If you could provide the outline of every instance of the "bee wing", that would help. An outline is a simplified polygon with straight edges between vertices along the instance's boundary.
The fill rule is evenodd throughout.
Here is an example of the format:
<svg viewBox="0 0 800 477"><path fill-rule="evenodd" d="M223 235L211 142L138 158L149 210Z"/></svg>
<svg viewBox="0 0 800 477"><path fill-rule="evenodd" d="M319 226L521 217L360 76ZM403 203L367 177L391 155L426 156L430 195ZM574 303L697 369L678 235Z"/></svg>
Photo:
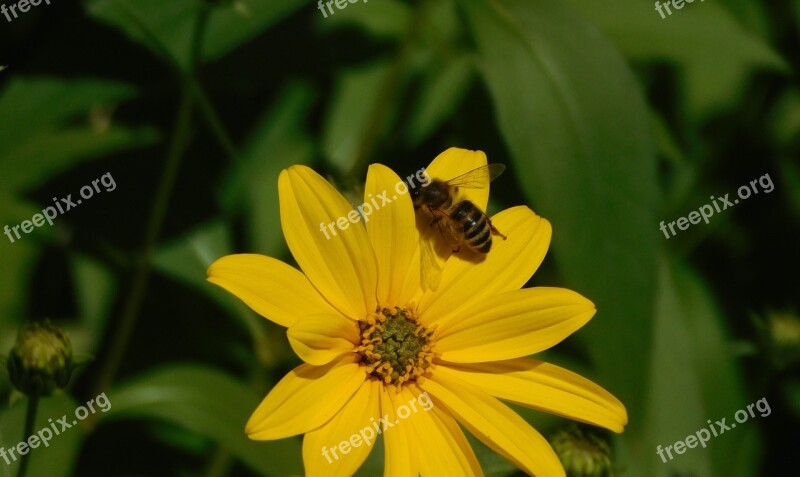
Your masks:
<svg viewBox="0 0 800 477"><path fill-rule="evenodd" d="M430 217L423 214L418 214L417 219L420 232L420 272L421 286L423 290L436 289L441 281L441 276L444 265L452 253L455 239L452 232L441 212L431 210L431 215L438 218L433 225L429 222Z"/></svg>
<svg viewBox="0 0 800 477"><path fill-rule="evenodd" d="M435 246L436 241L431 239L420 236L420 285L423 290L434 290L439 287L445 260L436 253Z"/></svg>
<svg viewBox="0 0 800 477"><path fill-rule="evenodd" d="M489 183L503 173L506 167L505 164L495 163L479 167L449 180L445 181L448 185L458 187L470 189L482 189L488 187Z"/></svg>

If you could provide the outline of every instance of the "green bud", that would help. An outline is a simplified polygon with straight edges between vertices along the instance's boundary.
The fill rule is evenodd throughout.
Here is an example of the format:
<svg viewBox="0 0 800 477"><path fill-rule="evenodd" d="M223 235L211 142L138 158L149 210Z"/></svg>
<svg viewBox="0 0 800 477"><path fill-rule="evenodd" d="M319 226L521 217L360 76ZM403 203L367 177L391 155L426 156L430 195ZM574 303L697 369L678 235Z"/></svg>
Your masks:
<svg viewBox="0 0 800 477"><path fill-rule="evenodd" d="M68 384L73 368L72 347L67 333L60 327L49 322L29 324L20 331L17 337L16 343L8 358L7 367L11 381L17 389L29 396L47 396L51 394L58 388L63 388Z"/></svg>
<svg viewBox="0 0 800 477"><path fill-rule="evenodd" d="M568 477L609 477L613 475L610 447L608 441L603 437L591 431L582 429L574 424L568 428L559 431L550 439L550 443L561 462Z"/></svg>
<svg viewBox="0 0 800 477"><path fill-rule="evenodd" d="M764 351L777 369L786 369L800 364L800 319L797 314L789 311L769 311L763 315L754 317L755 324L760 333L762 346Z"/></svg>

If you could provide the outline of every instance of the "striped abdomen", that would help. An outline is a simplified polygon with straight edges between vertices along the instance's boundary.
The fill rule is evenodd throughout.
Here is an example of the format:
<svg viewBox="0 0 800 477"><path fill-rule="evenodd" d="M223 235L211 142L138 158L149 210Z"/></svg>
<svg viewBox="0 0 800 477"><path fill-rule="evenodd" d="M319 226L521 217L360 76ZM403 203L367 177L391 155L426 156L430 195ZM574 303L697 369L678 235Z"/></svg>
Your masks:
<svg viewBox="0 0 800 477"><path fill-rule="evenodd" d="M470 201L465 200L458 203L454 206L450 215L450 219L457 225L456 230L462 234L463 238L463 243L476 252L485 253L489 252L492 244L491 229L489 221L485 214L476 206Z"/></svg>

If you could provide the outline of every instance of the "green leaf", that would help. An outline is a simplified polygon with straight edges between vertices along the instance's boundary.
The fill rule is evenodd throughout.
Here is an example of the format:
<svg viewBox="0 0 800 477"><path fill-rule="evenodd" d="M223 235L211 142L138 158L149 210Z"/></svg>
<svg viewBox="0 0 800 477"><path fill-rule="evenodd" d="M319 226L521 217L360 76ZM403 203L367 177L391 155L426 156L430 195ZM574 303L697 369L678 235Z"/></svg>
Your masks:
<svg viewBox="0 0 800 477"><path fill-rule="evenodd" d="M34 187L54 175L83 160L94 158L116 151L153 143L157 138L156 133L150 128L131 129L113 124L107 129L89 126L90 110L94 107L110 107L134 97L136 93L130 86L114 82L90 79L66 80L47 78L25 78L13 80L0 96L0 158L0 173L4 186L10 190L19 191Z"/></svg>
<svg viewBox="0 0 800 477"><path fill-rule="evenodd" d="M474 65L467 57L459 57L454 59L438 62L426 76L422 89L419 95L407 126L407 137L411 146L417 146L449 119L453 116L473 82L475 76Z"/></svg>
<svg viewBox="0 0 800 477"><path fill-rule="evenodd" d="M385 38L399 40L406 32L411 13L411 9L409 5L398 0L383 0L365 5L361 9L358 5L340 10L334 8L334 15L330 15L327 9L328 17L323 16L322 12L317 12L318 22L321 31L326 32L338 28L349 26L354 26L363 30L375 38Z"/></svg>
<svg viewBox="0 0 800 477"><path fill-rule="evenodd" d="M322 141L325 156L338 171L345 173L350 171L359 154L363 138L369 134L373 134L371 130L377 127L373 122L373 113L378 102L383 101L391 102L388 107L392 108L392 114L396 112L396 102L389 98L382 97L382 86L389 73L391 66L387 61L383 61L344 71L337 76L337 81L332 94L332 99L325 118Z"/></svg>
<svg viewBox="0 0 800 477"><path fill-rule="evenodd" d="M184 236L160 247L154 255L154 268L168 276L200 291L215 301L232 315L240 319L245 326L252 329L254 325L253 313L245 307L233 296L207 281L207 269L213 261L221 257L232 253L230 233L227 225L221 222L213 222L199 227Z"/></svg>
<svg viewBox="0 0 800 477"><path fill-rule="evenodd" d="M664 263L661 269L658 305L655 322L649 405L647 416L647 447L654 449L659 445L666 447L708 426L707 420L715 421L724 418L733 421L733 415L748 404L740 371L736 365L736 359L723 326L724 320L707 287L700 277L686 265ZM644 474L667 477L672 475L725 476L745 477L757 474L758 452L758 422L753 420L709 441L706 449L689 449L682 455L673 454L675 458L664 464L659 457Z"/></svg>
<svg viewBox="0 0 800 477"><path fill-rule="evenodd" d="M281 170L295 164L312 164L316 155L312 140L305 130L305 123L310 114L316 94L311 86L297 82L289 86L279 94L277 103L271 106L252 130L240 155L240 159L225 179L220 200L227 211L242 206L247 214L245 225L249 237L247 252L264 254L276 257L283 255L286 249L280 225L277 184Z"/></svg>
<svg viewBox="0 0 800 477"><path fill-rule="evenodd" d="M730 345L730 336L724 328L724 316L712 297L710 288L695 271L686 265L673 265L671 274L672 286L678 297L680 308L679 313L670 317L675 326L683 326L691 347L691 367L701 384L701 393L706 419L714 420L733 415L737 410L745 408L752 398L756 400L764 396L747 396L735 353ZM735 431L725 435L725 439L717 439L709 446L713 465L713 474L735 477L746 477L758 474L757 466L759 446L757 436L757 419L737 427ZM670 349L668 359L675 359L676 350ZM737 460L730 459L731 455L737 455ZM690 426L685 433L693 432ZM660 407L659 412L664 412L665 407Z"/></svg>
<svg viewBox="0 0 800 477"><path fill-rule="evenodd" d="M219 58L259 34L307 3L299 0L272 0L268 1L238 0L231 2L217 2L212 6L201 0L172 0L168 2L157 0L89 0L86 4L90 15L121 30L132 39L152 50L162 58L183 70L187 70L191 62L193 32L198 17L204 8L211 8L205 35L202 41L201 60L213 60Z"/></svg>
<svg viewBox="0 0 800 477"><path fill-rule="evenodd" d="M661 271L658 300L653 333L654 337L650 375L649 405L646 417L648 438L645 452L655 452L656 446L666 447L705 426L707 418L712 418L704 407L701 383L693 357L694 349L692 338L684 320L685 312L676 289L675 279L668 265L664 264ZM646 470L639 470L637 474L661 477L686 474L701 477L712 477L711 455L703 449L696 449L681 455L673 454L675 458L665 463L658 457L646 460L649 464Z"/></svg>
<svg viewBox="0 0 800 477"><path fill-rule="evenodd" d="M654 146L648 129L650 119L638 86L621 57L595 29L566 10L558 3L544 0L463 1L462 5L478 47L479 66L492 97L500 129L509 147L520 185L535 205L535 211L553 223L553 251L569 287L590 298L599 309L594 321L578 334L589 341L589 349L602 377L599 382L625 402L630 416L639 416L643 410L642 395L647 378L647 358L650 350L651 320L655 294L657 251L657 223L653 211L657 198ZM643 425L640 420L631 420L631 428Z"/></svg>
<svg viewBox="0 0 800 477"><path fill-rule="evenodd" d="M212 284L206 280L208 266L215 260L231 253L231 241L228 226L221 222L213 222L200 227L183 237L159 248L154 258L154 267L163 273L196 289L216 302L231 315L240 321L252 338L254 351L261 366L273 365L279 358L281 353L288 351L285 341L285 329L273 324L265 326L265 320L231 294Z"/></svg>
<svg viewBox="0 0 800 477"><path fill-rule="evenodd" d="M689 107L688 118L694 118L696 114L704 114L739 97L746 80L755 68L788 71L787 63L761 38L742 27L728 11L713 2L698 2L687 4L680 10L673 10L673 14L662 19L652 4L646 8L638 0L618 0L611 9L606 3L589 0L570 0L571 4L600 29L618 46L625 55L636 60L659 61L671 61L684 68Z"/></svg>
<svg viewBox="0 0 800 477"><path fill-rule="evenodd" d="M227 226L221 222L213 222L200 227L183 237L177 239L159 248L154 257L154 267L170 276L194 287L214 289L206 280L206 270L213 261L220 257L231 253L231 240Z"/></svg>
<svg viewBox="0 0 800 477"><path fill-rule="evenodd" d="M62 432L62 425L56 424L59 434L51 432L52 438L46 447L40 442L36 448L29 449L29 466L27 476L67 477L74 475L73 470L76 464L82 444L86 436L79 423ZM59 395L49 398L41 398L32 435L37 435L40 430L45 429L52 431L50 419L54 422L67 415L67 423L71 424L76 420L75 411L78 406L73 399L66 395ZM27 399L20 399L9 408L0 410L0 448L10 449L31 436L23 436L27 403ZM0 459L0 477L12 477L17 475L19 462L12 462L10 466Z"/></svg>
<svg viewBox="0 0 800 477"><path fill-rule="evenodd" d="M309 2L304 0L234 0L230 2L217 2L217 6L210 17L206 36L203 41L203 58L207 60L214 60L219 58L263 32L301 8L309 6Z"/></svg>
<svg viewBox="0 0 800 477"><path fill-rule="evenodd" d="M101 263L89 257L74 253L70 258L71 271L75 290L75 299L82 325L76 329L70 329L70 336L73 343L73 348L88 353L93 353L98 351L108 323L108 319L113 307L116 294L117 285L114 274Z"/></svg>
<svg viewBox="0 0 800 477"><path fill-rule="evenodd" d="M16 78L4 89L0 98L0 146L5 150L11 149L10 145L22 142L43 130L55 129L74 117L86 114L93 105L113 105L133 98L137 93L131 86L121 83L103 80L85 78L72 80L44 77Z"/></svg>
<svg viewBox="0 0 800 477"><path fill-rule="evenodd" d="M86 2L86 10L92 16L121 30L135 41L151 49L165 60L183 69L188 69L191 60L192 36L195 21L202 7L202 0L174 0L167 2L156 0L90 0Z"/></svg>
<svg viewBox="0 0 800 477"><path fill-rule="evenodd" d="M104 421L116 419L152 419L177 425L213 440L261 475L280 476L302 474L303 470L300 440L292 438L275 441L259 442L249 440L244 433L244 425L263 397L253 391L245 385L218 371L197 366L178 366L162 369L134 379L107 393L113 406L107 413L100 416Z"/></svg>
<svg viewBox="0 0 800 477"><path fill-rule="evenodd" d="M0 165L0 173L9 186L17 190L25 190L36 186L45 180L48 176L66 169L77 162L106 156L113 153L154 143L159 138L155 130L148 128L135 130L115 126L105 131L97 131L89 127L74 128L58 131L45 131L32 137L28 141L5 153L4 160Z"/></svg>
<svg viewBox="0 0 800 477"><path fill-rule="evenodd" d="M17 240L12 228L19 225L23 220L30 220L32 216L42 210L6 194L4 190L0 190L0 227L9 227L13 242L4 234L0 236L0 267L8 277L13 277L13 279L5 279L0 287L0 345L2 350L10 350L16 335L16 326L21 320L24 308L28 295L28 287L29 281L34 271L33 265L41 253L35 239L20 232L21 237ZM47 233L47 230L36 229L41 233Z"/></svg>

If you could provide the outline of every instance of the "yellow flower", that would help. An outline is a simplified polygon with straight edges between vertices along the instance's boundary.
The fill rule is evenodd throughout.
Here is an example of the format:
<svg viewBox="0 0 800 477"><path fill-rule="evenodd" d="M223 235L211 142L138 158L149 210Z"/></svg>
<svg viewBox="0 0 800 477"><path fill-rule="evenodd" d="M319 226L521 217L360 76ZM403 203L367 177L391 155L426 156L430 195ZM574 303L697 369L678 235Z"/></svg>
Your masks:
<svg viewBox="0 0 800 477"><path fill-rule="evenodd" d="M377 428L383 432L386 476L458 476L483 475L477 460L459 425L525 472L542 477L565 476L563 468L546 440L502 400L621 432L628 419L623 405L608 392L575 373L525 356L550 348L584 325L596 313L593 303L571 290L543 287L521 289L542 262L550 242L551 224L524 206L509 208L492 217L493 224L509 238L496 241L483 261L466 261L455 255L446 262L438 288L424 291L420 287L419 235L409 194L401 194L400 178L384 165L374 164L368 170L364 202L374 205L370 215L360 221L347 201L328 182L306 166L294 166L281 172L279 180L280 215L286 241L302 272L271 257L246 254L222 257L208 268L209 280L234 294L261 315L285 327L291 346L304 362L283 378L258 406L246 426L246 433L254 440L269 440L304 434L303 455L307 476L351 476L371 453ZM429 177L448 179L487 163L484 153L452 148L438 156L427 169ZM466 196L485 211L489 191L464 191Z"/></svg>

